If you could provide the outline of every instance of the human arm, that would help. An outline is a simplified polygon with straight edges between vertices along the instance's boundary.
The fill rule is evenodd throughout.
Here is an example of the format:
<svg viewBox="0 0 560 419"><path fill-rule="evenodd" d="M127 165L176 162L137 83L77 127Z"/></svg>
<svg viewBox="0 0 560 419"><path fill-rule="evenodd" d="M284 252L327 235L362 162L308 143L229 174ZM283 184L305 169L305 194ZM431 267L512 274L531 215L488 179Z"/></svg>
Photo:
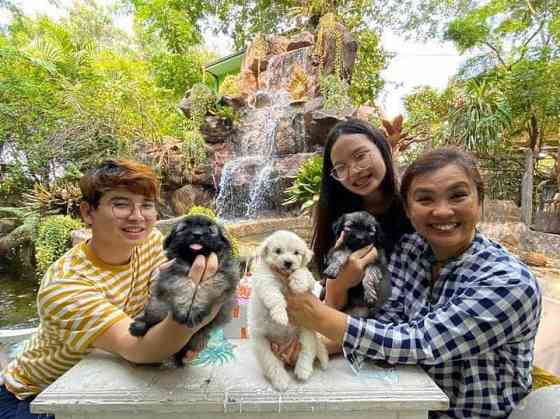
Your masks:
<svg viewBox="0 0 560 419"><path fill-rule="evenodd" d="M108 328L91 343L94 347L118 354L129 361L137 363L148 363L159 362L178 352L200 328L209 323L215 316L221 307L217 305L197 328L190 328L185 325L177 323L169 313L161 322L149 329L145 336L138 338L131 335L129 331L130 324L135 320L130 317L126 316ZM204 281L216 272L218 262L215 254L211 254L207 259L199 255L194 261L189 275L193 282L198 283Z"/></svg>
<svg viewBox="0 0 560 419"><path fill-rule="evenodd" d="M468 284L448 299L443 299L441 303L435 303L433 308L409 322L397 324L371 319L349 319L344 340L345 353L383 360L393 363L402 363L432 365L442 363L452 359L465 359L478 357L482 354L495 349L515 338L524 339L536 330L540 309L540 297L538 289L530 273L524 269L517 272L509 271L498 263L488 270L476 272L477 279L463 277L459 280Z"/></svg>

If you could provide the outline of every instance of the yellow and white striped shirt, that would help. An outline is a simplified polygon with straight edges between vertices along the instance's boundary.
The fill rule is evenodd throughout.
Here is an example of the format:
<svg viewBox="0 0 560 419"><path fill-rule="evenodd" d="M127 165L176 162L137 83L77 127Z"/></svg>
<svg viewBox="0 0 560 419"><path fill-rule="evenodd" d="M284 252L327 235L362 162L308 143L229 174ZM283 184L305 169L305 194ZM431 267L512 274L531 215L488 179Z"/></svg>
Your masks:
<svg viewBox="0 0 560 419"><path fill-rule="evenodd" d="M148 298L152 270L165 261L162 244L162 234L155 228L146 241L135 248L128 264L119 266L105 264L92 253L84 241L70 250L50 267L43 278L37 297L37 305L40 318L40 324L36 333L26 342L23 352L3 370L0 379L9 391L21 399L36 395L78 362L91 351L91 345L96 338L117 322L127 316L134 317L140 314Z"/></svg>

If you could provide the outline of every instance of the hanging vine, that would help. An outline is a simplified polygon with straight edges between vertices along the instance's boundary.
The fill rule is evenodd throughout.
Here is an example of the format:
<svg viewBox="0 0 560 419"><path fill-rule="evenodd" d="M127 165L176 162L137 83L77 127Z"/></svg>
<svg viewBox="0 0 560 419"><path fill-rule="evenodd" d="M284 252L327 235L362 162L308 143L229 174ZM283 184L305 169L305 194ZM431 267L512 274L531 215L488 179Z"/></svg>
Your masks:
<svg viewBox="0 0 560 419"><path fill-rule="evenodd" d="M259 84L260 71L261 61L266 57L268 50L268 45L265 36L259 31L255 36L253 43L253 54L257 61L257 65L256 84L258 90Z"/></svg>
<svg viewBox="0 0 560 419"><path fill-rule="evenodd" d="M344 35L339 25L337 25L336 17L334 13L328 13L320 18L314 54L319 57L319 73L322 74L325 64L326 58L328 53L327 44L329 37L334 36L335 47L334 50L334 72L337 77L341 79L343 60L343 39Z"/></svg>

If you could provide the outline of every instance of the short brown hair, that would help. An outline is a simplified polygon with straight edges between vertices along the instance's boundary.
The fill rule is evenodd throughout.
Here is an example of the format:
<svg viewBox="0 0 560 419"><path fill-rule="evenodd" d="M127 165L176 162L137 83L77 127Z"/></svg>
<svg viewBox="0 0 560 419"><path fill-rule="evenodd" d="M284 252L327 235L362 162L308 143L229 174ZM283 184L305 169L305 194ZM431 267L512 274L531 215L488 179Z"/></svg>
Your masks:
<svg viewBox="0 0 560 419"><path fill-rule="evenodd" d="M482 178L478 169L476 159L470 154L457 148L450 147L432 150L422 155L409 165L402 176L401 183L401 196L406 209L408 206L408 192L414 179L419 176L436 171L448 165L455 165L463 169L466 174L474 183L478 194L479 203L482 204L484 199L484 184Z"/></svg>
<svg viewBox="0 0 560 419"><path fill-rule="evenodd" d="M155 200L159 197L159 182L155 173L151 168L143 164L129 160L106 160L101 163L87 172L80 180L80 187L82 194L82 199L87 202L94 208L98 207L102 195L110 190L119 188L123 188L133 193L141 194Z"/></svg>

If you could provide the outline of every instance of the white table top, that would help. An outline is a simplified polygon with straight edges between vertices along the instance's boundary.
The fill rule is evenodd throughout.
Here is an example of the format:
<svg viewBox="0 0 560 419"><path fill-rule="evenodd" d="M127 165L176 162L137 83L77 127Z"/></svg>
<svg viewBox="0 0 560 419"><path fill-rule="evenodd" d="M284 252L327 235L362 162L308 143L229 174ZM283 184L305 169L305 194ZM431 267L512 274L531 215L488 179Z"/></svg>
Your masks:
<svg viewBox="0 0 560 419"><path fill-rule="evenodd" d="M326 413L377 410L445 410L448 405L448 398L422 369L414 366L379 367L369 362L359 374L355 375L344 358L339 356L332 359L326 372L317 368L310 380L304 384L294 380L286 392L282 393L275 391L264 378L247 340L222 340L220 344L210 349L210 355L196 365L191 365L181 369L163 366L138 366L109 354L97 353L88 356L40 394L32 404L32 411L36 413L67 414L71 412L98 416L104 412L117 413L134 411L144 415L151 413L156 417L168 413L210 414L214 417L234 413L269 413L289 412L293 414L322 411Z"/></svg>

